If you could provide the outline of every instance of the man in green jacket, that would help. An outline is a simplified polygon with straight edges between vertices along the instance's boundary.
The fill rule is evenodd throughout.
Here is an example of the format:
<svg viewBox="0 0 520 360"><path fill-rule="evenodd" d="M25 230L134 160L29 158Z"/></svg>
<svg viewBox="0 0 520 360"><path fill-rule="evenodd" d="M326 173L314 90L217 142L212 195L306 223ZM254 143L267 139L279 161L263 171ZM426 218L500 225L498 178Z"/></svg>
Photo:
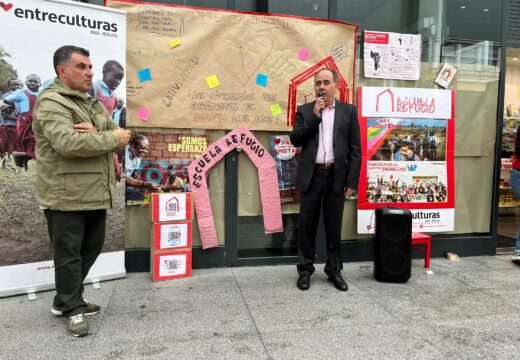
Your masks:
<svg viewBox="0 0 520 360"><path fill-rule="evenodd" d="M115 168L113 152L124 148L130 138L130 132L117 127L101 102L97 101L86 94L91 89L93 73L88 50L73 46L63 46L56 51L53 60L57 77L51 85L40 94L33 112L33 128L36 139L36 167L37 171L36 192L39 205L44 209L54 256L56 294L51 310L53 314L67 316L69 332L74 336L84 336L90 333L90 327L85 315L93 315L99 312L100 307L83 300L83 282L102 249L105 237L106 210L115 207Z"/></svg>

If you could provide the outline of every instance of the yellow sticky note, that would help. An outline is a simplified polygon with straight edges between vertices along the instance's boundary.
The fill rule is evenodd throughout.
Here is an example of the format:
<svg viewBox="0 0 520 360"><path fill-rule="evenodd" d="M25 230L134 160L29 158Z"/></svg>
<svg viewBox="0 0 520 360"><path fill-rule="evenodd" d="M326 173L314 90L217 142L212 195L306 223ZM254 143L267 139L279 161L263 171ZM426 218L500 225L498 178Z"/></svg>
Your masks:
<svg viewBox="0 0 520 360"><path fill-rule="evenodd" d="M212 75L206 78L207 83L210 88L214 88L220 85L218 78L215 74Z"/></svg>
<svg viewBox="0 0 520 360"><path fill-rule="evenodd" d="M181 38L175 38L173 39L168 41L168 45L172 48L173 48L181 44L182 44L182 42Z"/></svg>
<svg viewBox="0 0 520 360"><path fill-rule="evenodd" d="M281 104L277 103L270 106L270 110L272 114L272 116L277 116L282 114L282 110L280 105Z"/></svg>

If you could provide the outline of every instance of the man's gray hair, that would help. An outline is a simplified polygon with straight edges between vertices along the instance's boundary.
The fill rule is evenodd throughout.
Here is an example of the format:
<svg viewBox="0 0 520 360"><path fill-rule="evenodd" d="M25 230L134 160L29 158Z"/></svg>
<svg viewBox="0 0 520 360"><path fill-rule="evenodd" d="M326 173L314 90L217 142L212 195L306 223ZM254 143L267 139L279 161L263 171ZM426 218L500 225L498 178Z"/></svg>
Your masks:
<svg viewBox="0 0 520 360"><path fill-rule="evenodd" d="M55 51L53 59L53 63L56 74L58 75L57 66L62 66L68 63L71 59L72 53L78 53L84 56L89 57L91 52L83 48L71 45L67 45L61 47Z"/></svg>
<svg viewBox="0 0 520 360"><path fill-rule="evenodd" d="M336 85L338 81L338 74L336 70L331 68L325 68L325 67L320 69L315 73L314 80L315 81L318 74L323 71L329 71L332 73L333 77L333 81Z"/></svg>

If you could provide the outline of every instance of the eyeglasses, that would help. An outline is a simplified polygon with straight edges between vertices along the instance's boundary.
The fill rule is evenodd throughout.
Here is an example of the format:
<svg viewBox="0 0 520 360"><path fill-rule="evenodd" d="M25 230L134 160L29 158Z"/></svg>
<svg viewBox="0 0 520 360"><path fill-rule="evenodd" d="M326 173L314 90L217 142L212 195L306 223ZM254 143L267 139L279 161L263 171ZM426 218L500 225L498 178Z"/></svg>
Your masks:
<svg viewBox="0 0 520 360"><path fill-rule="evenodd" d="M148 151L148 147L146 146L144 146L136 144L134 147L139 150L142 151L148 152L146 151Z"/></svg>

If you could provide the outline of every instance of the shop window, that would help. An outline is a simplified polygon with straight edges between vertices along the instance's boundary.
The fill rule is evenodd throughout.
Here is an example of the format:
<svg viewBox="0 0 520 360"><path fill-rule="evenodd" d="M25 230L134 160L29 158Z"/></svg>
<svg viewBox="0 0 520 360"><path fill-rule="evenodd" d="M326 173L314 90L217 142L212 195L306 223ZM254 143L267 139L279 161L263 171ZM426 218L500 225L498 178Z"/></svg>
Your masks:
<svg viewBox="0 0 520 360"><path fill-rule="evenodd" d="M268 12L272 13L294 15L317 18L328 19L329 17L329 0L304 0L294 1L290 1L269 1L268 6Z"/></svg>

